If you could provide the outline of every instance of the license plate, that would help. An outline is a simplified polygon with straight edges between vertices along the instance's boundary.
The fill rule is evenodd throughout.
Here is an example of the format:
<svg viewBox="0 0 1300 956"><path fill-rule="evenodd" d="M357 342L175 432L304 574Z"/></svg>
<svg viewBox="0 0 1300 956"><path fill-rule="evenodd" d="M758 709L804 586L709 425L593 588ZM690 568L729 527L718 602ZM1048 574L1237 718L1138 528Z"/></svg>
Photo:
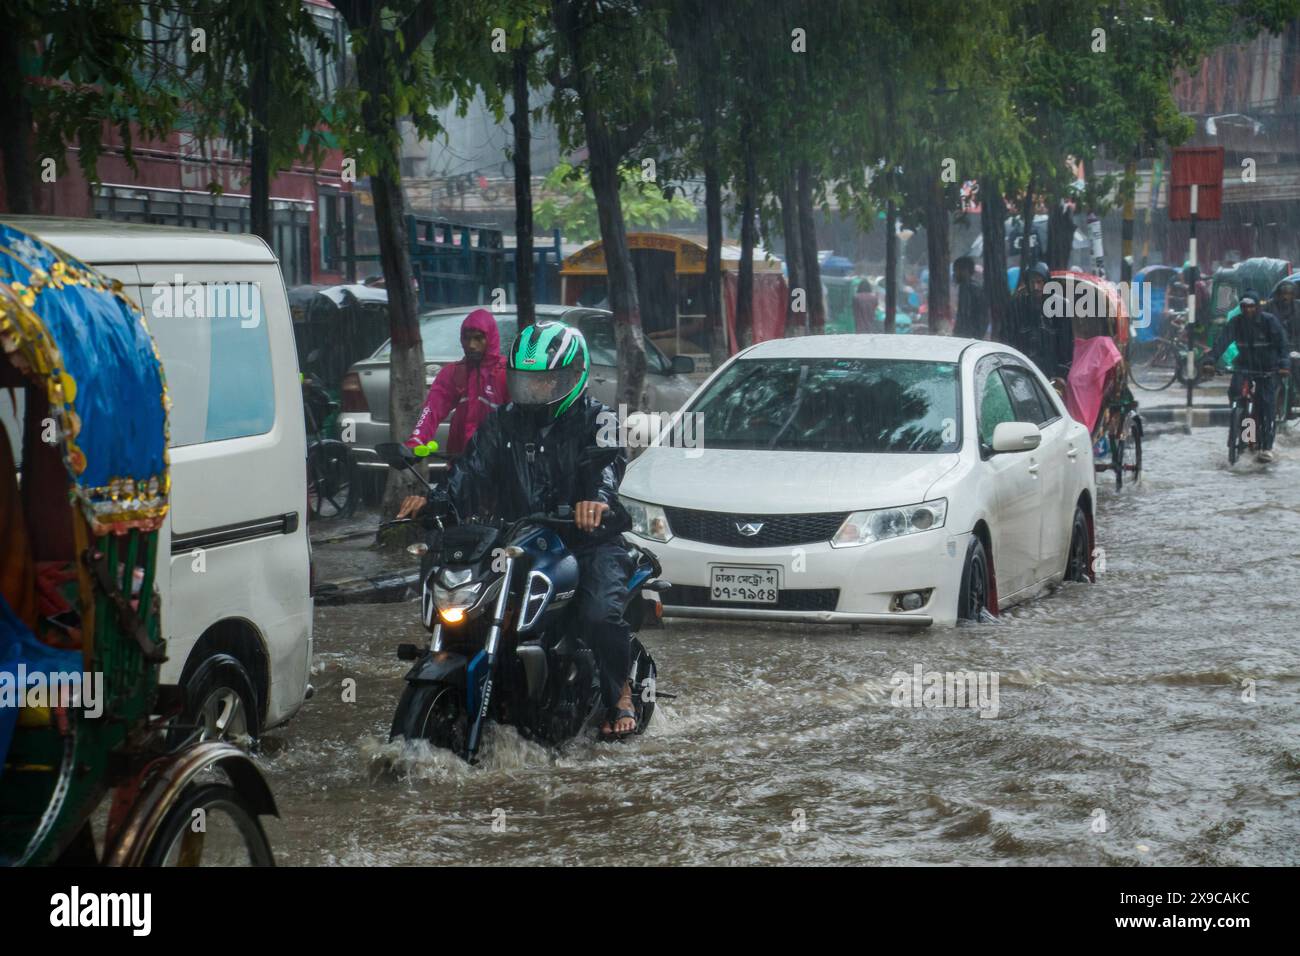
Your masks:
<svg viewBox="0 0 1300 956"><path fill-rule="evenodd" d="M763 567L710 566L712 600L719 602L777 603L779 586L778 568Z"/></svg>

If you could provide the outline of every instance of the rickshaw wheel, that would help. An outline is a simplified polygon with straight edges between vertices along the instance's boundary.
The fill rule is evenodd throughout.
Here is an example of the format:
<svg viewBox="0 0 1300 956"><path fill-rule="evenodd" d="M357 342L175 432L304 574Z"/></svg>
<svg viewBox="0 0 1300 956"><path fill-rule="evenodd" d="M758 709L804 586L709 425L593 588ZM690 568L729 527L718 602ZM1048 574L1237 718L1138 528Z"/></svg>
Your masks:
<svg viewBox="0 0 1300 956"><path fill-rule="evenodd" d="M255 812L238 790L224 783L192 783L182 791L176 803L167 811L144 856L144 866L275 866L269 842Z"/></svg>
<svg viewBox="0 0 1300 956"><path fill-rule="evenodd" d="M1123 444L1121 460L1122 470L1127 473L1130 483L1135 484L1140 481L1142 466L1142 426L1139 420L1133 419L1129 424L1129 437Z"/></svg>

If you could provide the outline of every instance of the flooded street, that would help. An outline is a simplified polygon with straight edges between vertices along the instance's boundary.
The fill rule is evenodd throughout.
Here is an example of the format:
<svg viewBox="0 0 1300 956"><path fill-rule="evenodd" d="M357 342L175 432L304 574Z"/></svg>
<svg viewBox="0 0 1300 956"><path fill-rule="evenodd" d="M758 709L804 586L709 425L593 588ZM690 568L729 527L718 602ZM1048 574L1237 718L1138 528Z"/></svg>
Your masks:
<svg viewBox="0 0 1300 956"><path fill-rule="evenodd" d="M273 732L260 759L279 802L281 819L269 827L278 862L295 865L824 863L987 864L1294 864L1300 807L1300 617L1295 606L1300 528L1300 440L1279 435L1282 459L1268 470L1249 462L1227 469L1223 428L1150 435L1142 486L1115 495L1109 475L1101 477L1098 540L1106 563L1096 585L1074 585L1009 613L1000 623L920 633L674 621L643 635L659 663L661 690L679 696L664 702L645 736L617 746L580 741L557 754L494 729L481 766L471 769L449 755L385 743L407 665L394 657L397 642L423 640L416 603L317 607L313 698L293 722ZM914 709L891 706L892 675L920 670L989 672L998 678L997 713L985 719L974 709Z"/></svg>

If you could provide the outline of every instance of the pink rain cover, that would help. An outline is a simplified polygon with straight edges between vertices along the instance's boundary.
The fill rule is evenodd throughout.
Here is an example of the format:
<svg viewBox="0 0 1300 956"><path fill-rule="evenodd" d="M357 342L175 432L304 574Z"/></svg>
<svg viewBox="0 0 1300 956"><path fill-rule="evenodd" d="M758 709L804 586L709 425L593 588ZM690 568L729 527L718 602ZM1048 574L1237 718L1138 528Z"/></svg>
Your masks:
<svg viewBox="0 0 1300 956"><path fill-rule="evenodd" d="M1096 424L1105 394L1105 388L1108 375L1121 361L1121 356L1113 340L1105 335L1091 338L1074 340L1074 354L1065 392L1065 399L1068 412L1091 431Z"/></svg>

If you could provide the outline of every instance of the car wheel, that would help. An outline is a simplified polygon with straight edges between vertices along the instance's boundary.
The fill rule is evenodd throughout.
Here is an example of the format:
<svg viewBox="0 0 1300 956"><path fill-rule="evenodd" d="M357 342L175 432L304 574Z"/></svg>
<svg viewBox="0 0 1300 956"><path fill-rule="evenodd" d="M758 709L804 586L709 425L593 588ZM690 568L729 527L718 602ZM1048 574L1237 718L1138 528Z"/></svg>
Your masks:
<svg viewBox="0 0 1300 956"><path fill-rule="evenodd" d="M1073 519L1065 577L1065 581L1078 582L1089 582L1093 580L1090 556L1088 523L1086 515L1082 507L1076 506Z"/></svg>
<svg viewBox="0 0 1300 956"><path fill-rule="evenodd" d="M227 654L216 654L204 661L186 683L186 706L179 729L198 734L198 740L221 740L245 746L259 733L259 714L256 695L248 672L236 658Z"/></svg>
<svg viewBox="0 0 1300 956"><path fill-rule="evenodd" d="M987 553L982 541L976 535L972 537L967 550L958 599L958 620L978 622L991 612L989 604L991 589L991 572Z"/></svg>

